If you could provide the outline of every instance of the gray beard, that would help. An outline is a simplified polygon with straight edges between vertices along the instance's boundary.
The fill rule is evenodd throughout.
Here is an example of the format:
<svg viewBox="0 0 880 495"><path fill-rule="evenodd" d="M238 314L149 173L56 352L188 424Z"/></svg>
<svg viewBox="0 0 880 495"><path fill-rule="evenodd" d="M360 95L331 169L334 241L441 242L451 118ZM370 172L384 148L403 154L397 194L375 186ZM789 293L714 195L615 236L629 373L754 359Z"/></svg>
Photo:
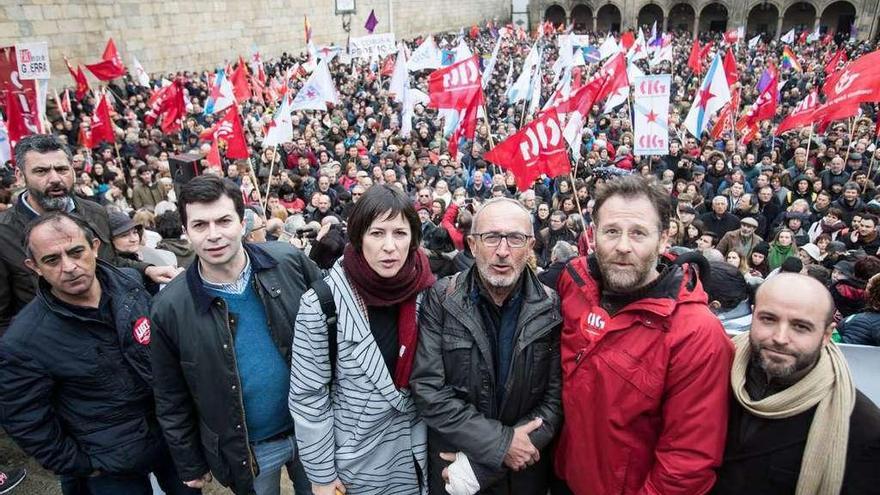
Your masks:
<svg viewBox="0 0 880 495"><path fill-rule="evenodd" d="M66 211L72 198L68 195L61 197L51 197L44 194L40 191L34 190L29 190L28 192L42 209L46 211Z"/></svg>

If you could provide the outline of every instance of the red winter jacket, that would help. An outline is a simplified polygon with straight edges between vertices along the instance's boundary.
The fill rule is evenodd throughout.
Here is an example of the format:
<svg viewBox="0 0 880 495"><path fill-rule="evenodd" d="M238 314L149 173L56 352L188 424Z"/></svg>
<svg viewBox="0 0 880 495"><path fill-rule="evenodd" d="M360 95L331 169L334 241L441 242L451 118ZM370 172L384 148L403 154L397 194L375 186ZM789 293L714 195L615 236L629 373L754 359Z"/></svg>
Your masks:
<svg viewBox="0 0 880 495"><path fill-rule="evenodd" d="M600 305L600 288L588 267L587 257L574 259L557 282L564 321L562 337L563 401L565 421L559 440L555 469L575 494L618 494L697 495L709 492L715 481L715 470L721 463L727 426L729 393L729 377L734 350L720 323L707 307L707 297L692 267L674 267L677 272L669 290L674 297L643 298L625 306L612 317Z"/></svg>

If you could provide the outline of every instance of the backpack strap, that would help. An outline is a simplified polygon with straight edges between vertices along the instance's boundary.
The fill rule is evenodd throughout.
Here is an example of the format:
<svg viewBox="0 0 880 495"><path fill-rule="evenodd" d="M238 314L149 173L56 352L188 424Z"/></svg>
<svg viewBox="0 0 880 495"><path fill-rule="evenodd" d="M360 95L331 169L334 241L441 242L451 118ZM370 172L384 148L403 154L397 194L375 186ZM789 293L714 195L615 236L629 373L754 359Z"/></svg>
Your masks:
<svg viewBox="0 0 880 495"><path fill-rule="evenodd" d="M335 379L336 369L336 363L338 347L337 316L336 306L329 286L324 279L320 278L313 282L311 287L315 292L322 311L325 314L328 333L328 352L331 369L331 386Z"/></svg>
<svg viewBox="0 0 880 495"><path fill-rule="evenodd" d="M586 284L581 276L574 267L572 263L566 263L565 268L566 272L570 275L572 279L579 288L584 286Z"/></svg>

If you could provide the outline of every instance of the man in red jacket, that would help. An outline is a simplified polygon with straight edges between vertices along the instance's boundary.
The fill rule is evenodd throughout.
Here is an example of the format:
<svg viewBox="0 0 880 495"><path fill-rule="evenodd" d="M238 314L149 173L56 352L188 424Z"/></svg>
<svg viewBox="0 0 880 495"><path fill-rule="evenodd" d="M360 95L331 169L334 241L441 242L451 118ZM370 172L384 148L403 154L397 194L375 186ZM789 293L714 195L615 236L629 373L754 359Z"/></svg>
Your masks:
<svg viewBox="0 0 880 495"><path fill-rule="evenodd" d="M597 193L593 214L596 232L596 254L573 260L563 272L558 285L563 317L562 349L564 423L556 456L556 471L574 494L704 494L713 486L716 468L721 464L728 418L728 384L734 348L709 308L696 268L688 264L657 264L666 242L672 206L667 192L639 177L627 176L610 181Z"/></svg>

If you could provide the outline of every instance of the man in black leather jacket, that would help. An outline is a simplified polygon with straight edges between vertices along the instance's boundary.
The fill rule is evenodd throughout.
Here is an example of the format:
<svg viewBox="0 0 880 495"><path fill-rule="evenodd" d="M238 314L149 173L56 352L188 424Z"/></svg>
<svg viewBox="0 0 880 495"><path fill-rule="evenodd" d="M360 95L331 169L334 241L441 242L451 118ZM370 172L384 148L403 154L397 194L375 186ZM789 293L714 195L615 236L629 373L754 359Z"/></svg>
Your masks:
<svg viewBox="0 0 880 495"><path fill-rule="evenodd" d="M66 213L56 212L40 216L29 228L26 265L40 276L35 298L23 308L0 343L0 424L18 445L42 465L60 476L64 495L113 495L117 494L150 495L152 491L148 474L154 472L166 494L194 494L199 492L184 486L176 474L155 415L151 386L149 296L134 269L118 269L97 258L100 244L86 223Z"/></svg>

